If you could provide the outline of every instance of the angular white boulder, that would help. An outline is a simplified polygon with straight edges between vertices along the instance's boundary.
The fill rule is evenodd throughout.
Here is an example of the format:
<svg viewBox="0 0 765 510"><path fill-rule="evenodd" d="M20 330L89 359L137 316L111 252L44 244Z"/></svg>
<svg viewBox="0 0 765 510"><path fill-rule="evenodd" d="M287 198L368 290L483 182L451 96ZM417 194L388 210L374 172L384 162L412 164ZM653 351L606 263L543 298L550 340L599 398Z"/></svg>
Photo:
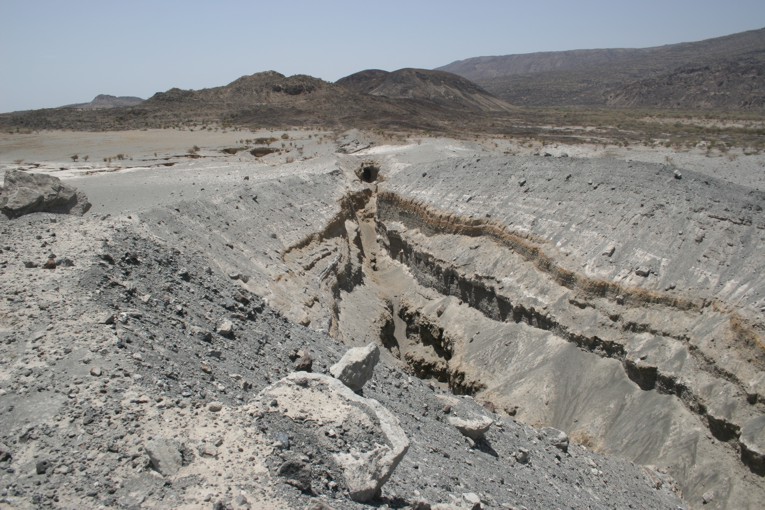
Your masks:
<svg viewBox="0 0 765 510"><path fill-rule="evenodd" d="M349 430L355 427L363 427L366 432L374 434L375 438L371 441L350 441L344 445L343 451L331 454L331 458L342 471L346 486L353 500L359 502L369 501L380 491L408 450L409 441L397 418L377 401L359 396L338 380L323 374L295 372L263 390L259 396L260 408L266 413L278 413L292 421L292 426L301 428L302 433L315 435L316 443L320 444L325 435L321 430L340 429ZM353 437L353 433L347 432L345 438Z"/></svg>
<svg viewBox="0 0 765 510"><path fill-rule="evenodd" d="M360 391L364 385L373 375L374 369L379 360L379 349L376 344L371 343L364 347L350 348L340 360L330 368L330 374L354 391Z"/></svg>

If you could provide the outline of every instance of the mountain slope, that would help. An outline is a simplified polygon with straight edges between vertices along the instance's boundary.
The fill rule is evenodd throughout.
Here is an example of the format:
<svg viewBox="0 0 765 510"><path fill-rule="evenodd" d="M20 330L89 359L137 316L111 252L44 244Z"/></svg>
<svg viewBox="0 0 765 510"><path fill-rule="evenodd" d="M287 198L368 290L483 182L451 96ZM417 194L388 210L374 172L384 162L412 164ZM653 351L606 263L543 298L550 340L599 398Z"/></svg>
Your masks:
<svg viewBox="0 0 765 510"><path fill-rule="evenodd" d="M719 66L749 59L754 55L765 50L765 28L697 42L675 44L643 49L595 49L472 58L451 63L438 69L458 74L475 82L497 96L514 104L534 106L557 106L572 105L601 106L606 105L609 97L618 96L621 88L637 82L669 74L682 68L712 65ZM654 106L694 107L699 101L682 102L661 102ZM746 96L740 96L725 104L750 104ZM743 94L742 90L729 89L723 92L729 95Z"/></svg>
<svg viewBox="0 0 765 510"><path fill-rule="evenodd" d="M761 52L750 57L697 67L684 67L667 74L634 82L619 89L608 95L606 103L613 106L658 108L661 107L676 107L732 109L765 109L765 52Z"/></svg>

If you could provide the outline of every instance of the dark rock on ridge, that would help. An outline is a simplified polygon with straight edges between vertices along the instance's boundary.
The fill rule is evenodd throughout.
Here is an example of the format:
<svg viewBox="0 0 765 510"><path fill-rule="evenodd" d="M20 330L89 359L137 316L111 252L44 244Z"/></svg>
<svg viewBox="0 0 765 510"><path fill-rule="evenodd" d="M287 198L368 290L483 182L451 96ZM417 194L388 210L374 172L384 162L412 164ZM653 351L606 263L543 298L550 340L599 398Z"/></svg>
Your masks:
<svg viewBox="0 0 765 510"><path fill-rule="evenodd" d="M84 194L73 187L63 184L59 178L43 174L32 174L17 170L10 170L5 174L4 187L0 192L0 208L7 217L12 219L27 214L35 212L65 213L78 215L82 215L90 209L91 205Z"/></svg>

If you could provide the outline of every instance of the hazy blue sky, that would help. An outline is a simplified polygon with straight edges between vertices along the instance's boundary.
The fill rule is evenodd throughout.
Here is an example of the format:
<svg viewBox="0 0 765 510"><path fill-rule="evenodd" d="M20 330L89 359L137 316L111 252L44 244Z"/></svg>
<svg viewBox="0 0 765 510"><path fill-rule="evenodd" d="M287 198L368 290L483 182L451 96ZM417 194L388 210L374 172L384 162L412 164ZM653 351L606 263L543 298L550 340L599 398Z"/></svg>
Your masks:
<svg viewBox="0 0 765 510"><path fill-rule="evenodd" d="M492 1L484 0L383 1L307 0L232 1L160 0L0 0L0 112L56 106L87 101L100 93L146 97L175 86L195 89L226 84L241 76L271 69L286 74L308 74L331 81L366 68L393 70L404 67L434 68L467 57L587 48L643 47L697 40L765 27L765 0L609 0Z"/></svg>

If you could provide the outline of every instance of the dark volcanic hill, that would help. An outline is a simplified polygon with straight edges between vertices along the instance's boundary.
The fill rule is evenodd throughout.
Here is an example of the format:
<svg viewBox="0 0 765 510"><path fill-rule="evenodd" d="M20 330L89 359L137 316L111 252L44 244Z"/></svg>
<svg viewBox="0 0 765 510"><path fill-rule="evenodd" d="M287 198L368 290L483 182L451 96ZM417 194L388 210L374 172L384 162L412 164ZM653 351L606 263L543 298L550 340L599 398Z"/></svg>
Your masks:
<svg viewBox="0 0 765 510"><path fill-rule="evenodd" d="M442 131L450 126L485 122L485 114L505 112L511 107L463 78L442 72L408 69L378 77L360 72L335 84L305 75L285 76L272 70L242 77L224 86L198 90L171 89L157 94L136 106L114 109L55 108L0 115L0 126L7 128L100 130L171 127L184 124L215 123L269 127L285 126L372 127Z"/></svg>
<svg viewBox="0 0 765 510"><path fill-rule="evenodd" d="M446 108L480 111L509 111L512 107L469 80L448 72L406 68L391 72L376 70L365 70L338 80L337 84L359 93L396 99L412 99L432 102Z"/></svg>
<svg viewBox="0 0 765 510"><path fill-rule="evenodd" d="M721 107L742 107L759 102L747 95L747 88L738 87L734 79L727 80L715 91L716 99L700 101L709 85L704 77L700 81L681 79L669 81L678 85L678 90L671 92L666 89L668 82L665 78L675 73L708 66L722 72L727 66L734 74L760 60L759 56L765 49L765 28L702 41L639 49L595 49L470 58L452 63L439 69L457 74L475 82L497 96L517 105L540 106L599 106L623 104L678 108ZM662 83L658 96L666 99L646 102L629 100L618 102L613 98L634 96L632 89L639 82L644 83L639 87L648 97L654 79L657 87ZM754 88L762 87L762 74L758 83ZM692 87L690 91L682 91L680 87Z"/></svg>
<svg viewBox="0 0 765 510"><path fill-rule="evenodd" d="M68 105L63 108L88 109L101 109L134 106L140 104L144 101L142 98L130 96L116 96L104 94L100 94L91 101L87 103L81 103Z"/></svg>

